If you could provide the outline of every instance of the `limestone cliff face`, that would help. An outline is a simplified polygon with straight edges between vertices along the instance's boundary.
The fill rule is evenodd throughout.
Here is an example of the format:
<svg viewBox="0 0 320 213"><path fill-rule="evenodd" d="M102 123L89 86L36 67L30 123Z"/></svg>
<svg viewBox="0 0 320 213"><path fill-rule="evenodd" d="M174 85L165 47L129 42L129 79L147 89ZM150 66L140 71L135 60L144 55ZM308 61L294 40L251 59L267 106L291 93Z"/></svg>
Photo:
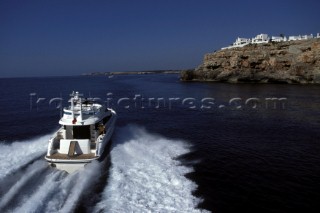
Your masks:
<svg viewBox="0 0 320 213"><path fill-rule="evenodd" d="M238 82L257 82L266 83L270 82L275 83L295 83L308 84L306 83L320 84L320 38L316 39L313 39L301 41L296 41L273 43L247 45L246 47L221 50L214 53L206 54L203 63L199 67L194 70L184 71L181 74L181 80L187 81L191 80L202 81L221 81L237 83Z"/></svg>

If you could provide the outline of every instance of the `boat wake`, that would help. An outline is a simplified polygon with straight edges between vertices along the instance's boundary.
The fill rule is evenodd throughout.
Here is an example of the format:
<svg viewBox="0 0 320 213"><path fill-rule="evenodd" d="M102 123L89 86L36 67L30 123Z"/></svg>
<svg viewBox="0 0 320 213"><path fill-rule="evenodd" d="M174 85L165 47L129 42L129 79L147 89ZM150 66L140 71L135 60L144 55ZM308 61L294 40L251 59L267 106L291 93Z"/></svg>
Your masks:
<svg viewBox="0 0 320 213"><path fill-rule="evenodd" d="M102 164L98 162L94 162L87 165L86 168L75 173L71 174L49 167L47 162L43 158L50 135L31 141L16 142L9 145L1 144L1 168L0 172L1 176L0 183L0 212L72 212L77 208L78 202L83 194L93 185L100 175L100 167Z"/></svg>
<svg viewBox="0 0 320 213"><path fill-rule="evenodd" d="M35 139L26 141L18 142L14 142L10 144L0 143L0 160L1 164L0 171L0 180L5 177L36 159L45 154L50 136L51 135L46 135Z"/></svg>
<svg viewBox="0 0 320 213"><path fill-rule="evenodd" d="M202 210L196 209L197 205L201 202L201 199L194 197L191 193L196 189L197 185L185 177L185 174L189 173L194 170L190 167L183 166L176 158L181 155L190 152L188 145L182 141L171 140L158 136L147 133L144 129L135 126L131 126L118 131L115 140L115 145L111 152L111 156L112 164L110 172L109 183L105 188L102 196L102 200L97 204L94 210L96 212L202 212Z"/></svg>
<svg viewBox="0 0 320 213"><path fill-rule="evenodd" d="M0 212L76 212L80 211L85 212L204 212L196 207L202 201L191 194L198 186L184 175L193 171L191 167L182 165L176 158L181 155L190 152L189 146L184 141L171 140L149 133L142 128L132 126L123 128L116 132L111 153L111 167L106 167L109 157L101 162L95 161L87 165L85 169L71 174L49 167L46 161L41 157L45 153L47 142L50 136L44 136L36 140L13 143L9 145L0 144L1 159L0 176Z"/></svg>

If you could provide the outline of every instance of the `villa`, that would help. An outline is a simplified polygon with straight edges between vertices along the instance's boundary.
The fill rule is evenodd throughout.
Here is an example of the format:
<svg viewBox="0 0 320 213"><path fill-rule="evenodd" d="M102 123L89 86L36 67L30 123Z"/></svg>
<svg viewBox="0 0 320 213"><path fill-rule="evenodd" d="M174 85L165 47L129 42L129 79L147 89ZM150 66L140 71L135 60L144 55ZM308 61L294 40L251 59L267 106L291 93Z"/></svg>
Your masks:
<svg viewBox="0 0 320 213"><path fill-rule="evenodd" d="M227 49L239 47L243 47L251 43L251 39L246 38L242 38L238 37L234 43L230 46L221 48L223 51L223 49Z"/></svg>
<svg viewBox="0 0 320 213"><path fill-rule="evenodd" d="M289 36L289 41L298 40L306 40L314 38L313 35L314 34L309 34L311 35L306 35L300 36L302 35L296 36ZM318 32L317 36L319 34Z"/></svg>
<svg viewBox="0 0 320 213"><path fill-rule="evenodd" d="M227 49L231 47L242 47L251 43L251 39L243 38L238 37L234 43L233 42L232 46L223 48L221 49Z"/></svg>
<svg viewBox="0 0 320 213"><path fill-rule="evenodd" d="M239 36L233 44L235 46L243 46L250 43L252 41L250 39L244 38L239 38Z"/></svg>
<svg viewBox="0 0 320 213"><path fill-rule="evenodd" d="M283 36L284 37L280 36L272 36L271 39L271 41L278 42L280 42L287 41L287 37Z"/></svg>
<svg viewBox="0 0 320 213"><path fill-rule="evenodd" d="M268 36L268 34L260 34L258 35L254 38L252 38L252 42L251 43L255 44L264 43L268 43L270 39Z"/></svg>

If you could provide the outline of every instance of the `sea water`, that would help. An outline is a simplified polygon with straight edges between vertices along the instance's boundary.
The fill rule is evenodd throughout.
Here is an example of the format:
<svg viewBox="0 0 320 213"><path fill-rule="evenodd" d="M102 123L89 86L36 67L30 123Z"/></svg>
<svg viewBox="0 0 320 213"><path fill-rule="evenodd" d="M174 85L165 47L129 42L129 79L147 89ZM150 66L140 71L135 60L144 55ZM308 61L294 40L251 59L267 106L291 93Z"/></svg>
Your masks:
<svg viewBox="0 0 320 213"><path fill-rule="evenodd" d="M179 75L158 75L116 75L112 78L100 76L59 77L37 78L16 78L0 79L1 96L0 101L0 211L5 212L190 212L288 212L292 211L319 212L320 185L319 181L320 167L320 103L319 86L305 85L198 83L185 83L179 81ZM43 158L46 152L48 140L53 132L59 128L58 121L61 115L62 107L68 106L69 94L73 91L78 91L88 97L94 98L115 109L119 115L109 154L103 161L90 164L83 170L73 174L69 174L49 167Z"/></svg>

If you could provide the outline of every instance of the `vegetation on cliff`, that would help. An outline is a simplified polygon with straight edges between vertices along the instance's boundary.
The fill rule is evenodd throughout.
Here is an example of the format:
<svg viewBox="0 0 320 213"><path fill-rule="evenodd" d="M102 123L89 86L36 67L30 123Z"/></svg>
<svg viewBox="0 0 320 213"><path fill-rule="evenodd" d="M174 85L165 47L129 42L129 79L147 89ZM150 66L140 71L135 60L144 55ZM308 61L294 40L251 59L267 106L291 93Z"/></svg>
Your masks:
<svg viewBox="0 0 320 213"><path fill-rule="evenodd" d="M213 53L206 54L203 62L199 67L194 70L188 70L181 72L181 80L186 81L215 81L230 82L234 83L241 82L274 83L281 83L320 84L320 38L301 41L277 42L272 42L264 44L258 44L248 45L244 47L221 50Z"/></svg>

